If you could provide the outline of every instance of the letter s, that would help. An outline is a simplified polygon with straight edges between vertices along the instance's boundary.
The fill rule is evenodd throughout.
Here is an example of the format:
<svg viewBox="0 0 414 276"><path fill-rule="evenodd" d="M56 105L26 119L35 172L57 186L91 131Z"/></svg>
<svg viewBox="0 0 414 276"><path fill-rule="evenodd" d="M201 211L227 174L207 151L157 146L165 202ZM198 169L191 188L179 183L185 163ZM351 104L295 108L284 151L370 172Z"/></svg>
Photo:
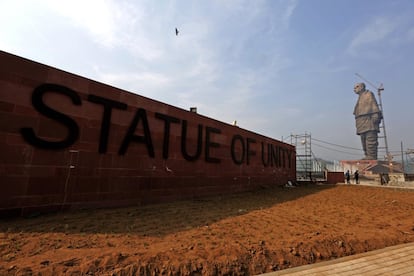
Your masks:
<svg viewBox="0 0 414 276"><path fill-rule="evenodd" d="M38 137L36 135L32 128L24 127L20 131L25 141L34 146L39 148L56 150L65 148L70 146L79 138L79 128L76 122L71 118L66 115L55 110L46 105L43 101L43 95L48 92L52 92L65 95L71 98L72 102L76 105L81 105L81 100L78 94L74 91L64 86L56 84L43 84L34 89L32 96L32 104L38 112L65 125L68 129L68 134L66 138L60 141L48 141Z"/></svg>

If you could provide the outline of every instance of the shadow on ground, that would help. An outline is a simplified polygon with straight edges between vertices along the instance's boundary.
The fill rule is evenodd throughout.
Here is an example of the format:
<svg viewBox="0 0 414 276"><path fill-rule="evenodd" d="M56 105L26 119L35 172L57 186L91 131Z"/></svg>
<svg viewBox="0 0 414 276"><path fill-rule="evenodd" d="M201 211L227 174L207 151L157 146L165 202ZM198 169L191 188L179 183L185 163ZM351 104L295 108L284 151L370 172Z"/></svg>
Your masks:
<svg viewBox="0 0 414 276"><path fill-rule="evenodd" d="M54 232L58 233L77 234L134 234L146 236L162 236L194 228L208 225L226 218L242 215L252 211L265 209L284 202L293 200L328 189L335 186L310 184L292 188L278 187L267 188L252 192L247 192L231 195L217 196L194 200L188 200L162 204L121 208L78 210L52 214L31 218L15 218L0 221L0 232L17 233L21 232L34 233Z"/></svg>

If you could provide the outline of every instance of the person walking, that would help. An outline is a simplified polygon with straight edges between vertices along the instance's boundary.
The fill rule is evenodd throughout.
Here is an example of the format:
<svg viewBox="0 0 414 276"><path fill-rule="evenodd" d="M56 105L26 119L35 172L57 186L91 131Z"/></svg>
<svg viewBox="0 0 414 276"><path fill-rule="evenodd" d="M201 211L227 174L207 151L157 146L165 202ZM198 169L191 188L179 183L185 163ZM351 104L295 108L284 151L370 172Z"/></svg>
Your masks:
<svg viewBox="0 0 414 276"><path fill-rule="evenodd" d="M350 173L348 169L345 174L346 183L349 184L350 184Z"/></svg>
<svg viewBox="0 0 414 276"><path fill-rule="evenodd" d="M359 184L359 173L357 169L354 173L355 184Z"/></svg>

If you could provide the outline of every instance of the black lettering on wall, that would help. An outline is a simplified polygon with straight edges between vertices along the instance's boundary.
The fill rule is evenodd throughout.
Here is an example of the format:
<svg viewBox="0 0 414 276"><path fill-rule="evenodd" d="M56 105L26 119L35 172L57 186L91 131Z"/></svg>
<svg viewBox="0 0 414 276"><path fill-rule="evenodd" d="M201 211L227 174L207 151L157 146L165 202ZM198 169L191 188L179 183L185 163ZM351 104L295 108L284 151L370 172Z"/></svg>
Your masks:
<svg viewBox="0 0 414 276"><path fill-rule="evenodd" d="M267 159L265 159L265 152L264 147L265 149L264 142L261 142L261 153L262 163L266 168L269 164L270 149L270 144L267 144L267 153L266 155Z"/></svg>
<svg viewBox="0 0 414 276"><path fill-rule="evenodd" d="M262 155L262 163L265 167L269 166L273 166L280 167L287 168L285 167L292 168L295 157L295 151L292 151L287 149L283 147L270 144L267 144L267 153L266 155L265 149L265 145L262 141L261 149Z"/></svg>
<svg viewBox="0 0 414 276"><path fill-rule="evenodd" d="M187 149L186 143L187 137L187 121L183 120L182 124L181 145L181 151L184 158L188 161L194 161L198 159L200 157L202 149L202 141L203 127L200 123L198 126L197 143L197 148L195 154L193 155L188 154Z"/></svg>
<svg viewBox="0 0 414 276"><path fill-rule="evenodd" d="M23 127L20 131L25 141L34 146L39 148L55 150L67 148L73 144L79 137L79 128L76 122L68 116L47 106L43 101L43 97L45 93L58 93L69 97L74 105L81 105L81 99L75 91L63 86L55 84L50 84L46 83L35 88L32 94L32 105L38 112L66 126L68 130L67 136L62 141L48 141L38 137L36 135L32 128Z"/></svg>
<svg viewBox="0 0 414 276"><path fill-rule="evenodd" d="M250 156L255 156L256 154L256 152L251 150L251 145L252 143L256 143L256 140L251 138L247 138L246 143L247 159L247 165L251 164L250 163Z"/></svg>
<svg viewBox="0 0 414 276"><path fill-rule="evenodd" d="M281 165L284 169L286 166L286 149L282 148L280 148L281 155L281 159L282 163Z"/></svg>
<svg viewBox="0 0 414 276"><path fill-rule="evenodd" d="M231 155L232 159L235 164L240 165L244 162L245 154L245 147L244 140L242 136L237 134L238 135L234 135L231 142ZM239 159L237 158L235 148L237 140L238 141L240 141L242 148L241 155Z"/></svg>
<svg viewBox="0 0 414 276"><path fill-rule="evenodd" d="M210 148L219 148L220 146L220 144L211 141L211 134L214 133L219 134L222 132L219 129L210 127L206 127L206 131L205 148L205 161L207 162L216 163L220 163L221 160L218 158L212 157L210 154Z"/></svg>
<svg viewBox="0 0 414 276"><path fill-rule="evenodd" d="M287 150L288 160L288 168L292 168L292 152L290 149L288 152Z"/></svg>
<svg viewBox="0 0 414 276"><path fill-rule="evenodd" d="M101 124L101 128L99 144L99 153L106 153L107 149L108 140L111 120L112 108L118 108L116 109L126 110L128 106L124 103L112 100L98 96L94 95L89 95L88 97L88 101L98 104L100 104L104 106L104 110Z"/></svg>
<svg viewBox="0 0 414 276"><path fill-rule="evenodd" d="M82 101L77 92L62 85L46 83L38 86L33 91L31 100L34 108L41 114L61 124L68 129L66 137L49 140L39 137L34 128L26 127L19 129L24 140L31 145L40 148L56 150L69 147L79 139L80 130L76 121L69 116L53 108L45 103L45 93L52 93L59 94L70 98L74 105L81 105ZM221 157L219 149L221 145L213 139L215 134L221 134L221 130L213 127L205 127L205 136L203 132L204 125L197 124L197 139L189 139L188 121L164 114L155 112L155 118L164 122L162 149L162 158L168 160L172 125L181 123L181 152L184 159L189 161L199 160L203 150L205 155L205 162L214 163L221 163ZM146 110L140 107L136 112L121 143L118 153L122 156L126 153L131 142L144 144L150 157L155 158L154 147ZM127 104L91 94L86 99L92 103L102 105L103 109L99 143L99 153L106 154L109 141L112 114L113 109L124 110L128 108ZM295 151L289 148L261 142L262 163L265 167L272 166L287 168L295 168ZM249 166L256 154L254 148L257 141L251 138L244 138L237 134L232 137L231 144L231 157L234 163L238 165L245 163ZM140 123L141 127L136 135L137 128Z"/></svg>
<svg viewBox="0 0 414 276"><path fill-rule="evenodd" d="M155 113L155 117L164 121L164 130L163 149L163 157L164 159L168 159L169 153L169 147L170 129L171 123L180 123L180 121L178 118L159 113Z"/></svg>
<svg viewBox="0 0 414 276"><path fill-rule="evenodd" d="M155 157L153 144L152 142L151 135L148 122L146 111L145 109L139 108L136 113L132 121L125 137L123 141L119 150L119 155L124 155L128 148L131 141L145 144L147 148L148 153L150 157ZM137 126L140 120L142 121L143 130L144 132L144 136L136 135L134 134Z"/></svg>
<svg viewBox="0 0 414 276"><path fill-rule="evenodd" d="M276 146L270 145L271 149L270 147L271 164L271 166L281 167L280 166L280 150L278 146Z"/></svg>

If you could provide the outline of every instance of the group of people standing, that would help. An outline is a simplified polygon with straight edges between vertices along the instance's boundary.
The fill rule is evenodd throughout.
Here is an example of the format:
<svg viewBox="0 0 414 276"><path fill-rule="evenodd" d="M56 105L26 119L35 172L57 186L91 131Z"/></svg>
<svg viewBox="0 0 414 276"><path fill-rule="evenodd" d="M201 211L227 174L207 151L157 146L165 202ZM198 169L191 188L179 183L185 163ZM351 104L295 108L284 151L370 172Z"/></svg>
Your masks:
<svg viewBox="0 0 414 276"><path fill-rule="evenodd" d="M345 179L347 184L351 184L350 180L351 178L351 174L349 170L347 170L345 174ZM359 174L358 170L356 170L353 175L354 175L355 183L355 184L359 184Z"/></svg>

